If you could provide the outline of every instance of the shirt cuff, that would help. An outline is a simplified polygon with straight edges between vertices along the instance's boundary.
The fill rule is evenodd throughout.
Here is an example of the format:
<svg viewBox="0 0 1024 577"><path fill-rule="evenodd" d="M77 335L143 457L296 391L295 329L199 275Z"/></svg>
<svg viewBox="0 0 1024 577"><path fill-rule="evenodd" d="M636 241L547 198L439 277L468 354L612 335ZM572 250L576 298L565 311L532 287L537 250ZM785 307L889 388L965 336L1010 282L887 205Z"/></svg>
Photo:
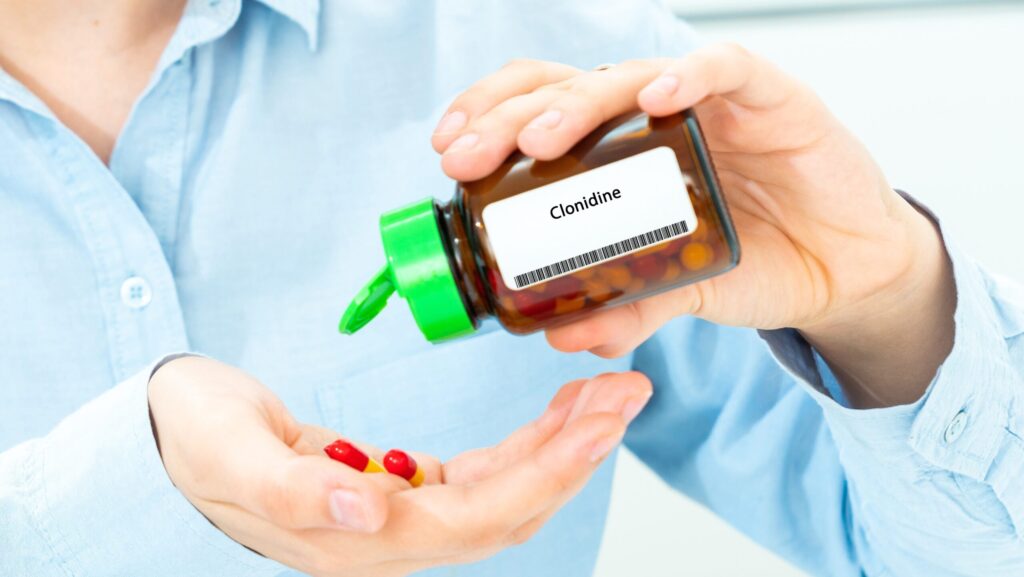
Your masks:
<svg viewBox="0 0 1024 577"><path fill-rule="evenodd" d="M1017 486L1024 477L1024 442L1021 438L1024 417L1018 412L1024 398L1024 383L1012 364L1005 336L983 272L954 242L944 238L954 272L957 296L954 345L922 397L916 403L888 408L860 410L846 407L838 382L828 366L795 329L759 331L777 361L799 381L823 410L841 456L856 457L857 463L843 463L853 468L885 466L908 471L923 464L989 484L1006 509L1019 532L1024 530L1024 488ZM874 461L870 464L861 462L861 457Z"/></svg>
<svg viewBox="0 0 1024 577"><path fill-rule="evenodd" d="M68 574L77 575L277 575L287 568L242 546L212 525L173 485L165 471L153 437L149 415L148 386L150 376L160 360L111 389L62 421L42 442L38 464L38 481L44 499L36 512L40 533L49 537L54 554Z"/></svg>

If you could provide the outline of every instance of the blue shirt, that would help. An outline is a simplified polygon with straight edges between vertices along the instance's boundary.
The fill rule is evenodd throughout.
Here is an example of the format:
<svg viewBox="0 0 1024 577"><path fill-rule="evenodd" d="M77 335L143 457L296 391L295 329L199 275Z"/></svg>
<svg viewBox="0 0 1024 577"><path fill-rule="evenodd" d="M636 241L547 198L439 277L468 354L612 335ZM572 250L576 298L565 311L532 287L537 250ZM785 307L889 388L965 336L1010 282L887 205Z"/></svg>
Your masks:
<svg viewBox="0 0 1024 577"><path fill-rule="evenodd" d="M693 44L690 33L655 2L445 1L193 0L120 136L108 168L20 84L0 71L0 563L4 575L276 575L287 568L246 550L211 526L169 483L154 445L147 413L146 382L154 361L190 349L241 367L271 386L300 420L319 423L368 442L431 452L445 458L469 448L494 443L539 412L559 385L575 378L634 366L651 376L657 392L626 438L632 449L672 485L706 505L753 538L813 574L836 576L1020 575L1024 569L1024 382L1024 296L1018 286L991 277L951 246L958 291L956 345L923 399L912 406L862 412L846 408L828 393L839 389L823 362L790 330L763 334L686 319L673 321L629 358L612 361L553 352L541 337L518 338L496 331L442 346L426 344L403 306L393 306L356 337L339 337L334 325L346 301L383 260L375 225L380 212L427 195L447 198L452 190L428 144L431 130L450 98L512 57L549 58L583 67L635 58L680 54ZM611 463L529 543L474 565L438 570L439 575L589 575L599 546L610 488Z"/></svg>

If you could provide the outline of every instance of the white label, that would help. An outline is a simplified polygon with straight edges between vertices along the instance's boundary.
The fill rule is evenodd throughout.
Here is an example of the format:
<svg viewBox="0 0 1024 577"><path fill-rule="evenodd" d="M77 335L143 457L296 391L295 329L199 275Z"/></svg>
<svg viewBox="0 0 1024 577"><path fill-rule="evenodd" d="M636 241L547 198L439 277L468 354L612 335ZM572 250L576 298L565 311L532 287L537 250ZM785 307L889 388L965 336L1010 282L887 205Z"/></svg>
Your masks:
<svg viewBox="0 0 1024 577"><path fill-rule="evenodd" d="M692 233L698 225L688 190L693 181L681 172L672 148L662 146L493 203L484 208L482 216L497 264L508 287L517 290L657 244Z"/></svg>

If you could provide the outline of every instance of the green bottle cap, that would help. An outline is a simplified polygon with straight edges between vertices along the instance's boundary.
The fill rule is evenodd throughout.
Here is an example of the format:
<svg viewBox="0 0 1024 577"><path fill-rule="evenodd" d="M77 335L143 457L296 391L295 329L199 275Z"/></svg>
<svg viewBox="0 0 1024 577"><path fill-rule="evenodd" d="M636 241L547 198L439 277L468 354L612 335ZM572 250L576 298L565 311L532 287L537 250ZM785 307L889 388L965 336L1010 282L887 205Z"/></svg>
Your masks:
<svg viewBox="0 0 1024 577"><path fill-rule="evenodd" d="M383 214L380 220L380 228L387 264L357 294L347 308L339 324L339 330L345 334L353 334L367 324L384 309L391 294L396 292L407 301L417 325L428 340L436 342L469 334L475 330L474 322L470 317L454 278L442 238L434 199L429 198Z"/></svg>

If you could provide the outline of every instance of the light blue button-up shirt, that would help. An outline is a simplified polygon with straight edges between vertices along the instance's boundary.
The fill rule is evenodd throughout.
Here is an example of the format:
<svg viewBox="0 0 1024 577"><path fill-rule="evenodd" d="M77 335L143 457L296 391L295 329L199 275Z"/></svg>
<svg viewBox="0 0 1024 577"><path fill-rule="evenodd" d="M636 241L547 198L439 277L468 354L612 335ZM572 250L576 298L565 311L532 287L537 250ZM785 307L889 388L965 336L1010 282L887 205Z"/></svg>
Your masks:
<svg viewBox="0 0 1024 577"><path fill-rule="evenodd" d="M612 361L553 352L540 337L516 338L497 331L442 346L426 344L403 306L393 306L356 337L339 337L334 326L346 301L383 262L375 223L380 212L430 194L445 198L453 191L428 143L431 129L451 97L514 56L556 60L587 68L624 59L680 54L693 44L690 33L654 2L444 1L193 0L128 121L107 167L27 89L0 73L0 574L46 576L125 575L275 575L287 569L244 548L215 529L176 491L165 475L150 430L145 389L151 365L168 354L191 350L240 366L273 387L297 417L381 446L403 446L444 456L495 442L540 412L558 385L575 378L636 366L654 380L657 394L626 437L632 448L669 483L706 505L761 543L815 575L927 576L1024 574L1024 296L1018 286L992 278L952 247L958 290L956 345L923 400L911 406L865 412L845 408L827 366L792 332L757 333L685 319L672 322L630 358ZM610 487L611 463L528 544L474 565L438 571L438 575L588 575L599 547Z"/></svg>

